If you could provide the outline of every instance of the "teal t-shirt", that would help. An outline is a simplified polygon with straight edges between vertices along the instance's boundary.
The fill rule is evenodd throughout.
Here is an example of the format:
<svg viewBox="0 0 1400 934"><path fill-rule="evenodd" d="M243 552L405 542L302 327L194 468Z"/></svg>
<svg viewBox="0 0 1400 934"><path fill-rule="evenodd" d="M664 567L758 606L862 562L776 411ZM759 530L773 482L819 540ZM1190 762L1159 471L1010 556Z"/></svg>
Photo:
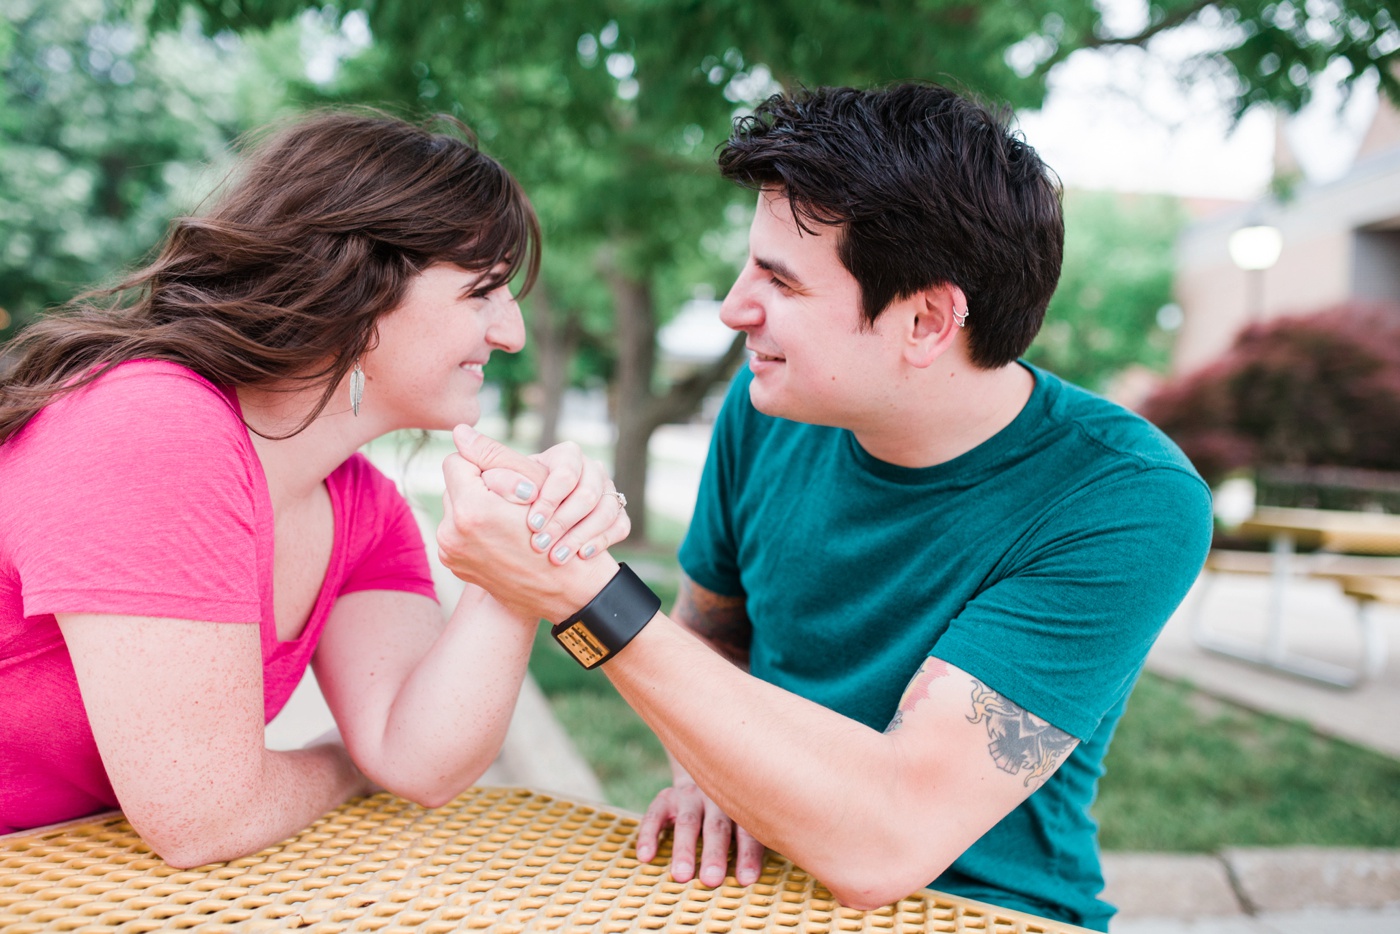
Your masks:
<svg viewBox="0 0 1400 934"><path fill-rule="evenodd" d="M736 377L715 427L693 519L680 553L681 566L697 584L723 595L744 597L753 629L749 668L754 675L881 731L886 727L910 678L928 655L937 655L1081 742L1044 785L982 837L931 885L939 890L1105 930L1114 908L1096 897L1102 889L1095 825L1088 812L1111 735L1152 643L1195 579L1209 549L1212 521L1209 490L1176 446L1141 417L1035 368L1035 388L1021 414L993 438L949 462L925 468L905 468L880 461L863 450L850 431L765 416L750 404L748 370Z"/></svg>

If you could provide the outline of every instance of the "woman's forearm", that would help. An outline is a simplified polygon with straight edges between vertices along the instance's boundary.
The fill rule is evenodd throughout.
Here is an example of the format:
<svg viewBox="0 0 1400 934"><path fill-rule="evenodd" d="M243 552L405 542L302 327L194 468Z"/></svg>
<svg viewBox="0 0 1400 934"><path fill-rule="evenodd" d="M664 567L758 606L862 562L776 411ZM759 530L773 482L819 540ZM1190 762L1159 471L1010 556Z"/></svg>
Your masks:
<svg viewBox="0 0 1400 934"><path fill-rule="evenodd" d="M441 806L476 781L494 760L504 740L526 670L535 630L533 622L509 611L484 592L470 587L459 601L447 625L402 684L388 710L378 756L373 764L365 763L367 773L386 788L428 807Z"/></svg>
<svg viewBox="0 0 1400 934"><path fill-rule="evenodd" d="M349 798L369 791L368 783L340 743L324 743L308 748L289 751L264 750L260 770L250 773L250 779L223 791L227 798L172 801L144 806L137 804L125 807L126 816L145 841L167 862L181 869L243 857L286 839Z"/></svg>

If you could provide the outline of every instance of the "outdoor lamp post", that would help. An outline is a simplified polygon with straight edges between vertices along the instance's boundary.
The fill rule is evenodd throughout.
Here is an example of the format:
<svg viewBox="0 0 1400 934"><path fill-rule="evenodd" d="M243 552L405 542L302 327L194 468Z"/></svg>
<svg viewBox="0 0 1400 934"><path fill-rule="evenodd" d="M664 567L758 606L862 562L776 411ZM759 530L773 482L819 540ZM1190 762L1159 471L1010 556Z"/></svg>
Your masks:
<svg viewBox="0 0 1400 934"><path fill-rule="evenodd" d="M1231 258L1235 265L1247 273L1247 312L1250 320L1259 320L1263 311L1263 273L1277 262L1282 248L1282 233L1275 227L1259 224L1242 227L1229 237L1228 248Z"/></svg>

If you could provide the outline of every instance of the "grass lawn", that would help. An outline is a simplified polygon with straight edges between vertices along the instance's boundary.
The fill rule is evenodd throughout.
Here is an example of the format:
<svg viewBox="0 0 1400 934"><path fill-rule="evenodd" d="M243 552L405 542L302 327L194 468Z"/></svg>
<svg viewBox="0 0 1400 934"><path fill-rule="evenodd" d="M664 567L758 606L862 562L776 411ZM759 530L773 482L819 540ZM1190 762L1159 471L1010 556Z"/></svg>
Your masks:
<svg viewBox="0 0 1400 934"><path fill-rule="evenodd" d="M1211 852L1223 847L1260 845L1395 846L1400 839L1400 761L1315 733L1307 724L1259 714L1211 698L1184 685L1148 674L1139 682L1110 749L1094 812L1100 823L1103 848Z"/></svg>
<svg viewBox="0 0 1400 934"><path fill-rule="evenodd" d="M1186 686L1148 674L1138 684L1111 748L1094 813L1100 822L1104 849L1211 852L1227 846L1280 845L1395 846L1400 834L1400 762L1314 733L1306 724L1258 714L1213 699ZM663 748L600 672L586 672L565 655L541 627L530 668L564 726L600 778L610 802L639 813L670 779ZM618 548L620 559L628 561L660 594L668 609L674 599L677 570L672 549L633 553Z"/></svg>

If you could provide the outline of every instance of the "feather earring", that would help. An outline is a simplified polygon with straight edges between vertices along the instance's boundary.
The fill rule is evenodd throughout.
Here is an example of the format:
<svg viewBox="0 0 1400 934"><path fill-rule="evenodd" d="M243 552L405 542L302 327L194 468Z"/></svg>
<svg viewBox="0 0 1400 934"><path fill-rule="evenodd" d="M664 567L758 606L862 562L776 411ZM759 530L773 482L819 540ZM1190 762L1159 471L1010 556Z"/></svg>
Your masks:
<svg viewBox="0 0 1400 934"><path fill-rule="evenodd" d="M352 412L357 417L363 397L365 379L364 373L358 358L350 374L349 385L350 400Z"/></svg>

